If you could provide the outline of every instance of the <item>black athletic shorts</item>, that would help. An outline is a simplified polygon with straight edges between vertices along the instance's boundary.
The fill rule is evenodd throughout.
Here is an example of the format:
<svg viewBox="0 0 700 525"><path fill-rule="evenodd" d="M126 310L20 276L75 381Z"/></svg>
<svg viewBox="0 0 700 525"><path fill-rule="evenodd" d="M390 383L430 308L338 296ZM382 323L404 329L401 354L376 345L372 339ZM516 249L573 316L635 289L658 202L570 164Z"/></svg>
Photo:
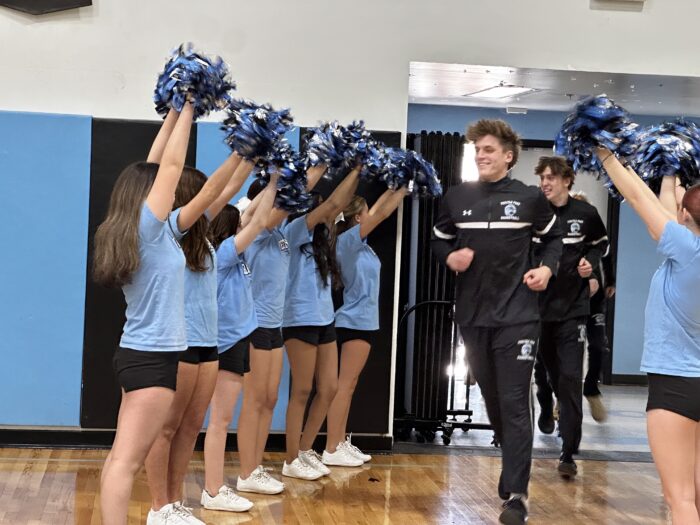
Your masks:
<svg viewBox="0 0 700 525"><path fill-rule="evenodd" d="M688 418L696 422L700 421L700 377L685 377L656 374L648 373L649 388L647 410L660 409L667 410Z"/></svg>
<svg viewBox="0 0 700 525"><path fill-rule="evenodd" d="M218 359L218 349L216 346L208 347L199 347L193 346L180 353L179 357L179 361L194 364L217 361Z"/></svg>
<svg viewBox="0 0 700 525"><path fill-rule="evenodd" d="M322 326L304 326L282 327L283 338L285 342L290 339L298 339L309 344L316 346L333 342L337 340L334 323Z"/></svg>
<svg viewBox="0 0 700 525"><path fill-rule="evenodd" d="M219 355L219 369L234 373L240 375L250 372L250 338L247 337L242 340L237 342Z"/></svg>
<svg viewBox="0 0 700 525"><path fill-rule="evenodd" d="M176 390L178 359L181 352L159 351L143 351L119 347L113 358L113 365L117 378L118 384L127 392L150 387L164 387L172 390Z"/></svg>
<svg viewBox="0 0 700 525"><path fill-rule="evenodd" d="M258 327L250 336L250 340L254 348L258 350L271 350L277 348L282 348L284 343L283 341L281 328L268 328Z"/></svg>
<svg viewBox="0 0 700 525"><path fill-rule="evenodd" d="M366 330L359 330L346 328L336 327L336 331L338 344L339 348L346 342L354 340L361 340L367 342L371 347L374 346L375 338L379 330L374 330L370 331Z"/></svg>

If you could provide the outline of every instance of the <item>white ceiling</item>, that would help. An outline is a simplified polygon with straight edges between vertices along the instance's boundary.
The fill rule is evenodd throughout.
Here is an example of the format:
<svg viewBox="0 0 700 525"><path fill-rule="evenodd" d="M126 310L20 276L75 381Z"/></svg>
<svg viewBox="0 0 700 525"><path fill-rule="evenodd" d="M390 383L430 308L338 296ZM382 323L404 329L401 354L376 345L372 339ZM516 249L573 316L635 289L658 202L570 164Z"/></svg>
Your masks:
<svg viewBox="0 0 700 525"><path fill-rule="evenodd" d="M504 108L513 107L536 110L569 111L577 101L587 96L604 93L633 114L643 115L700 116L700 77L690 77L554 70L507 67L411 62L409 76L409 102L413 103ZM506 99L480 99L463 95L496 86L500 83L533 88L538 91Z"/></svg>

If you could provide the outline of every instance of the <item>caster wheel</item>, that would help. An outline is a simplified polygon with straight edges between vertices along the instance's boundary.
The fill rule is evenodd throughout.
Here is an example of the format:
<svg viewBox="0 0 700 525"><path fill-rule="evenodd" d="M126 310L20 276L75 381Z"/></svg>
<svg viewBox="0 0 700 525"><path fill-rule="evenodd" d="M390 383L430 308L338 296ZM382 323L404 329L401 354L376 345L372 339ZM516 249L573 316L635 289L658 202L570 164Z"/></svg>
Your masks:
<svg viewBox="0 0 700 525"><path fill-rule="evenodd" d="M451 443L451 439L450 436L444 435L442 437L442 441L444 445L448 445Z"/></svg>

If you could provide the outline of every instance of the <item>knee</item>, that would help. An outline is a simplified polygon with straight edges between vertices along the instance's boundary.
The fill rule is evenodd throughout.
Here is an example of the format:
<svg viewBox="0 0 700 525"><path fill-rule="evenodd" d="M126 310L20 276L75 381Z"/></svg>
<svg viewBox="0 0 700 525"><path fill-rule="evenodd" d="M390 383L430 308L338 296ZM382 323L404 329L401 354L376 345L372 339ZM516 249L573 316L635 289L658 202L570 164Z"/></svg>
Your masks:
<svg viewBox="0 0 700 525"><path fill-rule="evenodd" d="M268 410L272 411L275 407L278 399L278 394L276 390L272 392L272 390L267 392L264 400L263 407Z"/></svg>
<svg viewBox="0 0 700 525"><path fill-rule="evenodd" d="M677 515L685 509L692 509L696 508L696 495L694 490L680 490L676 491L670 491L664 494L665 499L671 510L672 515Z"/></svg>
<svg viewBox="0 0 700 525"><path fill-rule="evenodd" d="M311 386L304 385L294 386L293 384L290 396L290 401L304 403L306 403L310 395L311 391Z"/></svg>
<svg viewBox="0 0 700 525"><path fill-rule="evenodd" d="M198 435L201 430L203 423L203 417L191 417L183 420L180 431L186 433L186 435Z"/></svg>
<svg viewBox="0 0 700 525"><path fill-rule="evenodd" d="M338 382L337 390L338 394L348 395L352 395L356 387L358 382L358 378L356 377L351 380L343 381Z"/></svg>
<svg viewBox="0 0 700 525"><path fill-rule="evenodd" d="M177 425L173 422L169 421L164 424L161 430L160 434L160 438L165 440L171 443L174 437L177 432L180 425Z"/></svg>
<svg viewBox="0 0 700 525"><path fill-rule="evenodd" d="M317 391L317 395L320 401L331 404L330 403L338 392L338 384L337 380L335 381L331 381L319 386Z"/></svg>

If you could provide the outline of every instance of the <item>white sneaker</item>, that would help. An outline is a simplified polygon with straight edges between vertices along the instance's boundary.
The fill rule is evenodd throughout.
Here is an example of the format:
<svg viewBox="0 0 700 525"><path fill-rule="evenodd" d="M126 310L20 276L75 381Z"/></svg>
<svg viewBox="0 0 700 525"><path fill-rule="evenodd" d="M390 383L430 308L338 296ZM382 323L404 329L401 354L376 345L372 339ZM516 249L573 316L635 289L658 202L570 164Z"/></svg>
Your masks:
<svg viewBox="0 0 700 525"><path fill-rule="evenodd" d="M351 438L349 435L344 442L340 443L339 447L340 446L347 449L351 454L363 460L363 462L369 462L372 458L372 456L364 453L357 447L351 443Z"/></svg>
<svg viewBox="0 0 700 525"><path fill-rule="evenodd" d="M237 480L236 489L240 492L250 492L264 494L280 494L284 489L284 484L275 479L270 476L263 470L258 467L251 474L247 479L243 479L239 476Z"/></svg>
<svg viewBox="0 0 700 525"><path fill-rule="evenodd" d="M236 494L230 487L223 485L215 496L211 497L206 490L202 490L201 505L205 508L211 510L215 510L237 512L242 512L247 511L254 506L252 502Z"/></svg>
<svg viewBox="0 0 700 525"><path fill-rule="evenodd" d="M150 508L147 519L147 525L180 525L201 524L204 523L198 520L188 511L179 505L177 507L172 503L171 503L164 506L157 511ZM190 518L196 520L191 522Z"/></svg>
<svg viewBox="0 0 700 525"><path fill-rule="evenodd" d="M185 506L182 501L177 501L173 503L173 508L175 512L185 519L192 525L206 525L206 523L200 520L192 514L192 508Z"/></svg>
<svg viewBox="0 0 700 525"><path fill-rule="evenodd" d="M322 477L323 474L302 461L299 456L293 460L291 464L284 462L282 470L282 475L295 478L307 480L316 480Z"/></svg>
<svg viewBox="0 0 700 525"><path fill-rule="evenodd" d="M324 476L328 476L331 472L324 464L322 460L321 456L312 449L305 451L300 451L299 458L309 466L320 473Z"/></svg>
<svg viewBox="0 0 700 525"><path fill-rule="evenodd" d="M350 467L357 467L364 464L363 460L353 455L347 448L342 446L339 444L336 449L336 451L332 453L324 449L322 460L324 464L333 466Z"/></svg>

